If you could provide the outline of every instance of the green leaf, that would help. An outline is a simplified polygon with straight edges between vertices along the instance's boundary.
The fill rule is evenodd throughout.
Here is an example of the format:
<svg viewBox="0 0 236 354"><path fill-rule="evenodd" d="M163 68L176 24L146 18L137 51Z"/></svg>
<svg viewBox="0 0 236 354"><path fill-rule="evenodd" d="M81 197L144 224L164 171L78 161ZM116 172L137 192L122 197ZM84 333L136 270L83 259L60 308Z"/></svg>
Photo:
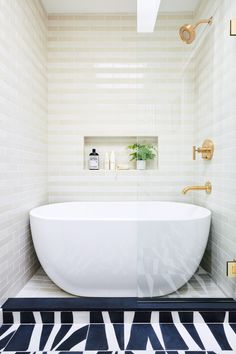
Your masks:
<svg viewBox="0 0 236 354"><path fill-rule="evenodd" d="M157 151L156 147L153 146L149 144L140 144L134 143L136 144L130 145L127 148L131 150L133 150L133 152L129 154L131 157L131 161L136 160L151 160L155 158L156 156Z"/></svg>

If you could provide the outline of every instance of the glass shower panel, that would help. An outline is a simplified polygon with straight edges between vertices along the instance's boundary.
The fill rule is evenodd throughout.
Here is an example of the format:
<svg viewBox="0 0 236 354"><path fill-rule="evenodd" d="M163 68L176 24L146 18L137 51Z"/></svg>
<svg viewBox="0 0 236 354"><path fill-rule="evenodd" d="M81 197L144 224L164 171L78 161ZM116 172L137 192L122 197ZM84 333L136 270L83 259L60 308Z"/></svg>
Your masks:
<svg viewBox="0 0 236 354"><path fill-rule="evenodd" d="M182 202L181 189L190 182L193 183L192 170L192 161L186 163L187 148L193 145L192 129L193 121L193 63L190 59L193 49L183 44L178 37L178 29L183 21L188 22L192 21L192 15L188 15L184 20L182 15L171 14L167 16L159 14L155 31L145 35L145 45L142 52L140 48L142 41L138 41L139 45L137 55L142 55L146 60L146 80L142 93L147 100L144 113L142 117L146 129L153 132L157 139L157 153L155 159L155 169L151 168L150 160L147 164L147 169L138 175L138 200L146 203L143 208L143 202L139 204L138 213L138 225L137 236L138 240L137 257L137 296L141 298L160 297L174 292L177 288L179 283L186 283L190 277L182 269L189 265L183 265L184 259L180 257L183 252L183 244L176 242L178 238L178 231L175 224L171 225L165 222L155 220L160 206L155 202ZM191 70L184 70L187 64ZM150 211L145 214L144 209ZM177 273L177 277L173 276Z"/></svg>
<svg viewBox="0 0 236 354"><path fill-rule="evenodd" d="M153 298L168 297L173 298L197 296L193 285L187 282L191 276L191 269L197 269L199 261L192 259L190 252L186 248L184 232L181 235L181 227L177 221L169 222L162 220L154 220L160 212L165 219L171 211L166 202L181 202L185 201L181 191L185 184L193 183L191 153L191 148L185 153L185 146L193 146L193 140L189 133L185 137L186 131L184 125L187 119L188 127L193 123L193 119L190 115L190 109L193 116L192 97L194 90L192 83L193 73L193 66L190 62L188 75L183 74L179 77L178 88L170 101L162 99L162 105L159 114L153 110L153 118L158 139L157 150L157 159L156 170L150 169L139 175L138 185L139 201L145 201L144 210L141 202L138 209L138 221L137 237L138 241L137 254L137 297L142 298ZM190 163L185 164L186 154L189 154ZM183 171L187 176L179 176L179 171ZM191 266L190 268L188 262L191 257ZM173 136L174 143L171 143L171 136ZM184 285L181 291L177 290ZM164 122L161 120L164 114ZM158 209L164 207L165 210ZM184 182L180 181L185 178Z"/></svg>
<svg viewBox="0 0 236 354"><path fill-rule="evenodd" d="M216 34L225 33L224 29L225 23L220 20L221 2L217 1L211 6L205 6L202 2L195 14L178 14L159 15L154 33L139 35L137 47L137 61L143 63L143 87L137 92L137 105L139 110L141 101L146 103L142 107L142 114L136 113L142 123L137 118L137 127L148 134L152 131L152 135L157 137L157 148L156 169L151 168L150 160L145 171L137 171L137 217L137 296L142 300L146 298L159 299L160 297L169 299L222 298L226 299L235 297L235 280L226 277L226 261L235 258L221 239L223 217L226 209L225 204L215 205L214 197L218 200L220 191L222 191L221 178L224 174L225 163L221 163L220 140L221 130L219 124L224 129L224 123L218 118L224 114L233 116L232 105L224 106L224 101L228 100L226 81L223 77L215 84L216 77L220 77L218 68L223 60L222 52L233 64L232 43L221 37L221 46L214 41ZM161 213L156 202L175 202L193 204L212 210L212 225L205 252L199 250L197 257L193 256L195 251L191 246L190 240L197 235L200 227L197 223L195 230L188 230L187 221L183 227L182 235L178 224L174 222L156 221L157 213ZM179 40L178 29L185 23L195 23L197 19L212 16L216 26L206 26L199 29L196 40L189 46ZM192 146L200 144L208 138L218 141L213 163L202 160L198 153L196 161L192 161ZM203 191L190 192L185 195L181 192L185 186L203 185L209 179L213 183L214 195L210 196ZM183 243L183 236L185 231L188 236ZM200 240L195 246L199 247ZM231 90L229 94L233 98Z"/></svg>

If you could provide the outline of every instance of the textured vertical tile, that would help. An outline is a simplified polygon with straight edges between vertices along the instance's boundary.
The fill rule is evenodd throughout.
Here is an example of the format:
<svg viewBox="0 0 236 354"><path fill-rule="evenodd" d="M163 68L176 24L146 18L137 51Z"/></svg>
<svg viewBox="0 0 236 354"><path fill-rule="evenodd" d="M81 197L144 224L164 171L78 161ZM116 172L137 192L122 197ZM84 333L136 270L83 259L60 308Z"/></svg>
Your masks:
<svg viewBox="0 0 236 354"><path fill-rule="evenodd" d="M33 274L38 266L31 239L29 227L29 210L36 206L47 202L47 74L46 70L47 50L47 17L39 0L9 0L0 2L0 21L1 25L0 38L0 161L0 304L8 297L16 294Z"/></svg>

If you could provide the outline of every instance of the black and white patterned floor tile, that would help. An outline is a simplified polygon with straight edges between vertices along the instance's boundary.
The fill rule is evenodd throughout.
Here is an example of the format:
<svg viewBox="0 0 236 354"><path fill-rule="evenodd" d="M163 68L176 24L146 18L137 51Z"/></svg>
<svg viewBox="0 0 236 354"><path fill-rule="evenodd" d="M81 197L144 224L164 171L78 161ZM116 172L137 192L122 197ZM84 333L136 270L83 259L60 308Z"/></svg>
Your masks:
<svg viewBox="0 0 236 354"><path fill-rule="evenodd" d="M219 352L211 351L44 351L28 352L30 351L24 352L18 351L16 352L0 352L0 354L70 354L68 353L77 354L231 354L236 352L228 351L223 351Z"/></svg>
<svg viewBox="0 0 236 354"><path fill-rule="evenodd" d="M132 311L90 311L92 312L84 311L35 311L3 311L3 324L39 324L43 323L46 324L81 324L105 324L112 323L123 324L146 323L229 323L236 323L236 311L201 312L185 311Z"/></svg>
<svg viewBox="0 0 236 354"><path fill-rule="evenodd" d="M59 352L63 354L69 352L104 353L114 354L122 352L126 354L140 354L144 352L168 354L201 353L236 353L236 328L235 313L221 312L214 313L206 312L127 312L78 312L34 312L4 312L4 323L0 329L0 350L4 354L8 353Z"/></svg>

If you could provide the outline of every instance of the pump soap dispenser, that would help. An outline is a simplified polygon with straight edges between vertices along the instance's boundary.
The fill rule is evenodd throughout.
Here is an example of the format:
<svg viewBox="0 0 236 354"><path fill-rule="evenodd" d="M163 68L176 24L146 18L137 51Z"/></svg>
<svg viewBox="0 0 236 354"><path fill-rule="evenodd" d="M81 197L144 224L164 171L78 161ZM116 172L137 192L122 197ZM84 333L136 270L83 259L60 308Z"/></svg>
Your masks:
<svg viewBox="0 0 236 354"><path fill-rule="evenodd" d="M99 155L96 151L96 149L92 149L92 151L89 155L89 159L88 164L89 170L99 170Z"/></svg>

